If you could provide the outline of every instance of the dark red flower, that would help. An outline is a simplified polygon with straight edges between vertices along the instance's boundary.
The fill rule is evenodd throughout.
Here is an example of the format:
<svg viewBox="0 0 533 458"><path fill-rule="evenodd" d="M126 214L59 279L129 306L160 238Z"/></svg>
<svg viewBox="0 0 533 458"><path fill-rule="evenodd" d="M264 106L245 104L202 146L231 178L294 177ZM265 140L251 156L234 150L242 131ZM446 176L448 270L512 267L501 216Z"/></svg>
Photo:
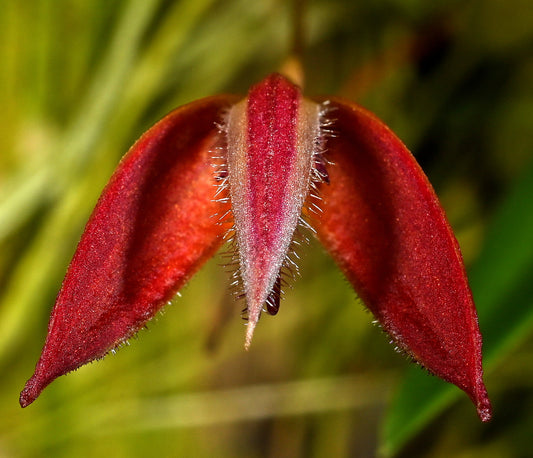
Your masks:
<svg viewBox="0 0 533 458"><path fill-rule="evenodd" d="M336 98L304 99L299 88L275 73L251 89L247 97L217 96L196 101L172 112L143 135L122 160L101 197L87 225L52 312L46 342L36 370L20 395L23 408L33 402L44 388L57 377L101 357L136 333L173 296L223 243L227 234L235 238L239 263L238 272L246 299L248 320L246 343L248 347L263 307L272 315L278 311L283 277L290 269L289 253L299 224L311 225L354 288L398 346L434 374L458 386L471 397L483 422L491 419L490 405L482 378L481 335L459 248L431 185L410 153L391 131L373 115L352 102Z"/></svg>

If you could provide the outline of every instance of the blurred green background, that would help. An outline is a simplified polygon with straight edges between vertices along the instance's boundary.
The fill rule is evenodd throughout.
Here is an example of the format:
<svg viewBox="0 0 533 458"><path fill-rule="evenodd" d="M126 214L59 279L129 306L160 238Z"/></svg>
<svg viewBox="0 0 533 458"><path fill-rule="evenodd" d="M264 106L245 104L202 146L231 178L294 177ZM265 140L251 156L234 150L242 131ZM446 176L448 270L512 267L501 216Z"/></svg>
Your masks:
<svg viewBox="0 0 533 458"><path fill-rule="evenodd" d="M533 157L533 8L529 0L426 1L420 0L309 0L303 19L306 30L305 64L308 94L336 94L358 101L381 117L410 147L433 182L460 241L469 271L485 343L486 383L494 405L494 420L481 425L466 395L415 367L394 351L334 265L315 241L305 250L301 266L302 278L294 284L276 317L263 317L249 353L243 350L244 325L239 316L242 304L232 302L221 258L212 260L130 346L54 382L30 408L20 409L17 395L32 372L44 341L50 309L87 218L120 157L143 131L175 106L219 92L245 93L249 86L280 66L289 53L292 30L291 3L279 0L185 0L0 0L0 429L0 457L66 456L181 456L252 457L343 456L533 457Z"/></svg>

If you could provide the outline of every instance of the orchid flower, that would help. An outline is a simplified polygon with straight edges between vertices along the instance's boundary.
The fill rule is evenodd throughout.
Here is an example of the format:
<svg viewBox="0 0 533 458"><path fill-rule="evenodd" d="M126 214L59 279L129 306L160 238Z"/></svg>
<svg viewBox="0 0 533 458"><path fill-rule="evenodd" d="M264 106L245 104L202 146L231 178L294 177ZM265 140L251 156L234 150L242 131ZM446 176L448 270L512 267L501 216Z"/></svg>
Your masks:
<svg viewBox="0 0 533 458"><path fill-rule="evenodd" d="M134 335L230 237L236 242L237 276L246 301L247 325L245 347L249 346L262 311L274 314L279 310L281 288L293 270L290 256L301 225L310 226L355 290L397 346L432 373L458 386L472 399L483 422L490 420L491 408L482 378L481 334L459 247L428 179L401 141L375 116L354 103L336 97L305 99L298 87L279 74L273 74L251 88L246 98L228 95L205 98L176 109L148 130L125 155L101 196L81 238L52 312L45 345L35 371L20 395L23 408L33 402L53 379L103 356Z"/></svg>

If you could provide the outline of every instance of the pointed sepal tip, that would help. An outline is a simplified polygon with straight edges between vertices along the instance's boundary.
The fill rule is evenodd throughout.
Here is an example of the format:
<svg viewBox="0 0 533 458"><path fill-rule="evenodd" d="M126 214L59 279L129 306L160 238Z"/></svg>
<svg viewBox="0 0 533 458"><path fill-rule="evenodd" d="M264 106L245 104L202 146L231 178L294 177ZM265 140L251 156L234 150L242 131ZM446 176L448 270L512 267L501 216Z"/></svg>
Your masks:
<svg viewBox="0 0 533 458"><path fill-rule="evenodd" d="M34 402L40 394L45 387L42 383L38 383L35 373L26 383L23 389L20 394L19 401L21 407L24 408L28 406Z"/></svg>

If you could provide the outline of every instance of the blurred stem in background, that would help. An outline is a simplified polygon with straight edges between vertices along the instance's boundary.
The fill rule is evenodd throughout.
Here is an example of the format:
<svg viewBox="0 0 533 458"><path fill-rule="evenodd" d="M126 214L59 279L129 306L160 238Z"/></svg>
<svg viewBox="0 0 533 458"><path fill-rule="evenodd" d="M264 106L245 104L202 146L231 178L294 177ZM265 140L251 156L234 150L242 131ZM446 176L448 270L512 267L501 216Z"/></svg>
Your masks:
<svg viewBox="0 0 533 458"><path fill-rule="evenodd" d="M527 456L533 453L530 442L533 373L531 369L533 238L532 120L533 116L533 16L528 0L470 0L466 2L311 0L304 2L225 0L170 1L160 0L55 0L3 1L0 13L0 270L0 366L2 370L0 454L11 456L93 456L102 452L122 456L170 455L188 456L373 456L379 446L390 455L404 451L405 456ZM487 384L495 405L495 420L488 426L479 425L468 401L417 368L411 370L386 413L387 398L408 365L392 351L385 337L368 325L371 318L352 294L332 262L313 244L302 262L303 279L295 283L279 316L263 321L251 352L242 352L241 304L232 303L224 274L211 262L151 327L157 332L142 332L129 348L57 381L30 410L20 411L17 396L41 349L51 305L89 213L122 154L145 129L177 105L219 92L243 92L266 74L290 62L303 62L307 94L334 93L359 101L383 118L414 152L440 194L472 272L472 281L487 353ZM221 329L211 352L205 350L211 326L221 306L230 310L227 329Z"/></svg>

